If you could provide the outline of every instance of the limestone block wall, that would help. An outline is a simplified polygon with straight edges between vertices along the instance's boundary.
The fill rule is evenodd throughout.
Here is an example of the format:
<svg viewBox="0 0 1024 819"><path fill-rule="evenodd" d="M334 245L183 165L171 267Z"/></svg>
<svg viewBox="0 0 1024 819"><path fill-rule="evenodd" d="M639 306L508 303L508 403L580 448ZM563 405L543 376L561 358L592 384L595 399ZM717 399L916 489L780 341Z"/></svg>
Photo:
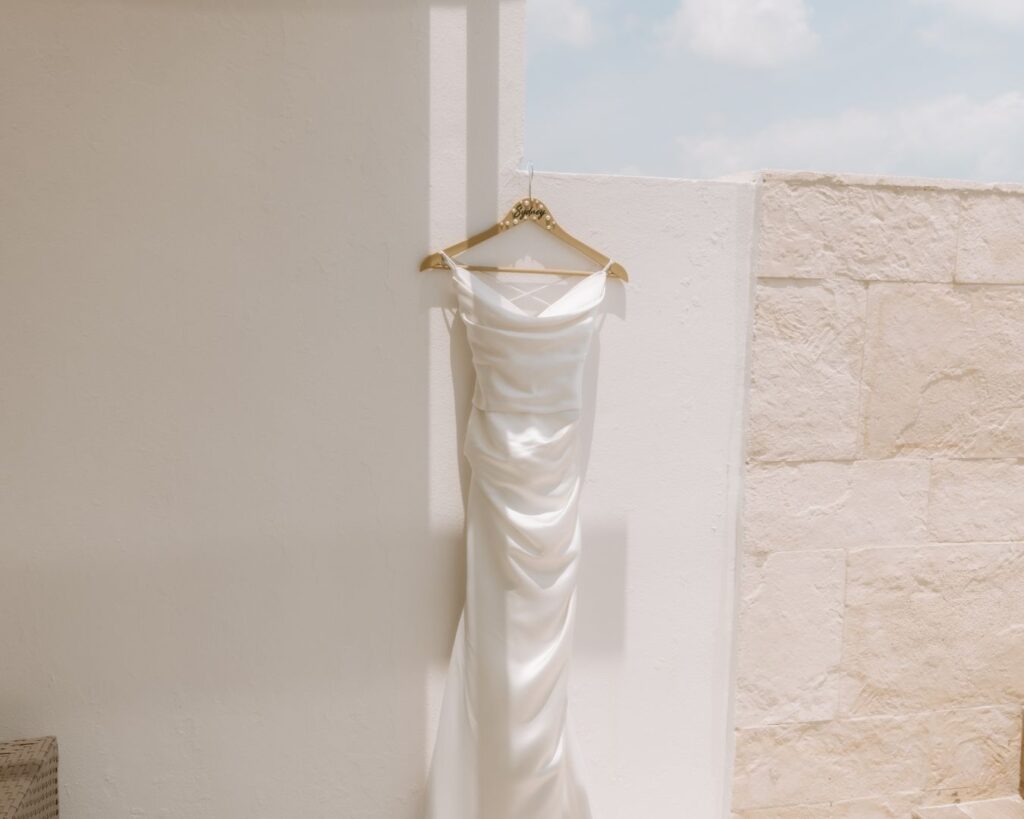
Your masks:
<svg viewBox="0 0 1024 819"><path fill-rule="evenodd" d="M1021 707L1024 702L1024 188L798 173L767 173L760 188L737 647L733 814L744 819L909 817L912 806L1015 793L1020 785Z"/></svg>

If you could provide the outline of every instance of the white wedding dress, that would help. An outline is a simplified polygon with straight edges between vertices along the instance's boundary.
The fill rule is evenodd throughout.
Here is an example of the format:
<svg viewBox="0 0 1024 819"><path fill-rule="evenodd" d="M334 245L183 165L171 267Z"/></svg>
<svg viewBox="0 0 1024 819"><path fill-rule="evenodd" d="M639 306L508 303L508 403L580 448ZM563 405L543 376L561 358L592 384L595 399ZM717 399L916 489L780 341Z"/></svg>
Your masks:
<svg viewBox="0 0 1024 819"><path fill-rule="evenodd" d="M450 268L477 378L463 450L472 470L466 524L467 588L450 661L427 785L427 819L592 819L585 782L569 711L567 693L581 543L578 506L582 465L578 431L584 365L595 330L595 315L605 295L608 266L585 277L535 313L500 292L498 281L487 281L443 255Z"/></svg>

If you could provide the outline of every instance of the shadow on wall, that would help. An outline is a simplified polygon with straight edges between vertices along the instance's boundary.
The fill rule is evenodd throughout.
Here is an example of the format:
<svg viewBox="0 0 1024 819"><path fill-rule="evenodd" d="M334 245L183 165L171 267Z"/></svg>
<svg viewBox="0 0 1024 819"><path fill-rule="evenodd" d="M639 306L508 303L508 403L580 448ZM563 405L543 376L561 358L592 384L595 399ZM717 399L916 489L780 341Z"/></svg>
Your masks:
<svg viewBox="0 0 1024 819"><path fill-rule="evenodd" d="M8 3L0 39L0 87L19 129L4 132L5 164L18 198L3 200L0 379L11 386L0 423L5 501L1 523L4 591L0 604L0 736L59 735L62 759L62 803L70 815L415 817L424 777L426 671L447 659L461 562L459 533L431 531L428 504L428 330L423 291L440 300L444 283L415 273L429 240L429 4L425 2L185 2L49 4ZM483 146L472 153L470 210L484 211L497 170ZM474 49L497 51L492 11L469 7ZM471 115L473 146L498 126ZM473 74L473 100L496 78Z"/></svg>

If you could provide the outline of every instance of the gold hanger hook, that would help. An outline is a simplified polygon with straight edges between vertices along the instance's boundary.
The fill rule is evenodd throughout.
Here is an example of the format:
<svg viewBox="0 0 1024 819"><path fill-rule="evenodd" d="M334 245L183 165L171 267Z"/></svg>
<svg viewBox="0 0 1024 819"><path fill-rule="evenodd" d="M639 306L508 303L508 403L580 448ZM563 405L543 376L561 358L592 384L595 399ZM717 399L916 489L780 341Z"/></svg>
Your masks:
<svg viewBox="0 0 1024 819"><path fill-rule="evenodd" d="M530 162L529 165L528 190L528 198L532 200L532 184L534 172L534 167L532 162Z"/></svg>

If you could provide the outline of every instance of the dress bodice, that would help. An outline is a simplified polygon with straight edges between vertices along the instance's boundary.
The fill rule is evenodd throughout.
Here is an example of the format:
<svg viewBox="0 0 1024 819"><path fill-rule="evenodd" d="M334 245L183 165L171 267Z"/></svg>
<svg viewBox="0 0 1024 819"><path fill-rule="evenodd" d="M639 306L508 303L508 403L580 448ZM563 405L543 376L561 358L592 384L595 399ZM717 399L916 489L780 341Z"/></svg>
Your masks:
<svg viewBox="0 0 1024 819"><path fill-rule="evenodd" d="M479 277L446 257L453 274L460 314L466 327L476 378L473 403L479 410L520 413L542 413L561 412L581 409L583 370L594 332L595 314L606 293L607 268L589 274L538 313L527 312Z"/></svg>

